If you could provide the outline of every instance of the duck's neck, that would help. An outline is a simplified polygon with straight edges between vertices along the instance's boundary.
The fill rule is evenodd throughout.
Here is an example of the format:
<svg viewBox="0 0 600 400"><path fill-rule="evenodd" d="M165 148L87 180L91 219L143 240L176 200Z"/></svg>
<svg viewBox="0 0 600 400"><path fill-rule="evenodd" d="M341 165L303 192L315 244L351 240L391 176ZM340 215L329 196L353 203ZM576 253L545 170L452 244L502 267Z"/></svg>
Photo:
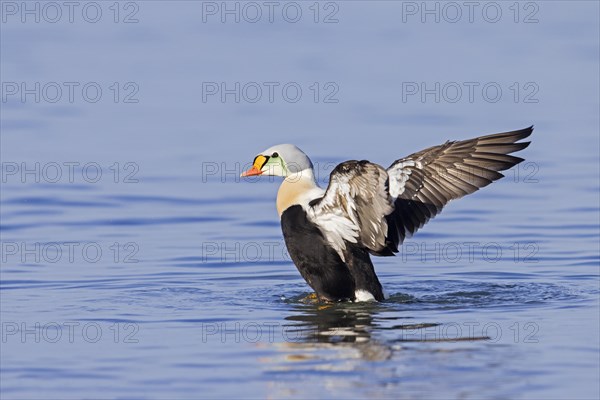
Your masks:
<svg viewBox="0 0 600 400"><path fill-rule="evenodd" d="M276 203L279 216L288 208L294 205L300 205L305 208L307 207L309 202L315 198L322 196L323 191L317 184L312 167L287 176L282 183L279 189Z"/></svg>

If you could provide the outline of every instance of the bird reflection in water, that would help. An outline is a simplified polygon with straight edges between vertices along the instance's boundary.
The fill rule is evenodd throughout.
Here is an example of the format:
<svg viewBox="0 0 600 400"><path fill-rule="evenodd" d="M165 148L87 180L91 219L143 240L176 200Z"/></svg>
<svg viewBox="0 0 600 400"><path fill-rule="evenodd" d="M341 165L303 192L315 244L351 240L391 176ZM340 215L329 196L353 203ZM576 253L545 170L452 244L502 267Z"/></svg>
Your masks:
<svg viewBox="0 0 600 400"><path fill-rule="evenodd" d="M357 359L376 361L389 359L392 354L392 347L373 339L371 335L374 327L374 318L377 314L380 305L374 304L341 304L299 304L294 307L295 312L286 318L284 341L278 345L285 354L285 361L304 361L322 359L340 358ZM336 354L332 355L328 350L335 350ZM320 367L327 369L326 365Z"/></svg>
<svg viewBox="0 0 600 400"><path fill-rule="evenodd" d="M440 324L433 322L417 322L410 316L402 318L395 317L391 320L388 313L390 304L384 303L347 303L321 304L296 304L294 313L284 319L288 322L285 326L285 341L279 344L285 353L285 361L300 361L339 358L354 359L365 361L383 361L391 358L394 352L405 350L410 343L421 343L466 342L486 340L490 338L473 336L459 337L441 337L431 333L444 327ZM373 337L373 332L378 332L377 337ZM322 364L320 368L329 368Z"/></svg>

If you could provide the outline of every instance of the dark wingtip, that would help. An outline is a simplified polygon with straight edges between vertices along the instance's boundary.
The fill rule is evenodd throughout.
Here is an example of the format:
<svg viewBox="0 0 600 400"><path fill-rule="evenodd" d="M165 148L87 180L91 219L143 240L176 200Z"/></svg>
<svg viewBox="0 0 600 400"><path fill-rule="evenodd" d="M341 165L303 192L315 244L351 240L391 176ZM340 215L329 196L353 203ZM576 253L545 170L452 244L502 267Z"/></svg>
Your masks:
<svg viewBox="0 0 600 400"><path fill-rule="evenodd" d="M506 154L508 154L526 149L531 143L532 141L520 142L520 140L527 138L531 135L534 129L534 124L526 128L508 133L512 137L513 141L513 145L518 146L518 148L510 152ZM511 156L515 158L514 166L520 163L525 160L519 157Z"/></svg>
<svg viewBox="0 0 600 400"><path fill-rule="evenodd" d="M486 144L515 143L530 136L533 130L533 124L532 126L518 130L506 132L491 134L474 139L479 141L480 144Z"/></svg>
<svg viewBox="0 0 600 400"><path fill-rule="evenodd" d="M534 130L534 126L532 125L530 126L522 129L507 133L515 138L514 140L516 141L524 139L530 136Z"/></svg>
<svg viewBox="0 0 600 400"><path fill-rule="evenodd" d="M534 129L534 125L532 125L527 128L522 129L521 132L524 134L517 140L520 140L529 137L532 133ZM518 142L524 145L522 149L523 149L527 148L531 143L531 141L527 141L529 142Z"/></svg>

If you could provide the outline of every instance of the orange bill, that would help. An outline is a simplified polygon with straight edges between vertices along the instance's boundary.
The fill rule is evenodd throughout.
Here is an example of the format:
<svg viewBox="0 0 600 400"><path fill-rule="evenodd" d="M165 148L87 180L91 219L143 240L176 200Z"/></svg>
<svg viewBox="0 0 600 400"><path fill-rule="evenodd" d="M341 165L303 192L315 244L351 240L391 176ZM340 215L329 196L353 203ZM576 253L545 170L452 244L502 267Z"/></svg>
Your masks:
<svg viewBox="0 0 600 400"><path fill-rule="evenodd" d="M267 161L267 157L260 155L255 158L253 166L248 170L242 173L240 177L253 176L260 175L264 172L261 169Z"/></svg>

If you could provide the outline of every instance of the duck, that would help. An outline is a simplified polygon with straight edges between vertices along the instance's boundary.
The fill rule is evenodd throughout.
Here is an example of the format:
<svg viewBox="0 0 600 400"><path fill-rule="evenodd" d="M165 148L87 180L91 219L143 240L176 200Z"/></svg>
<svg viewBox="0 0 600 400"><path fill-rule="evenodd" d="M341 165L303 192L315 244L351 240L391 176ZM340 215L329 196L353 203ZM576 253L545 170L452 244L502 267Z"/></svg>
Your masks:
<svg viewBox="0 0 600 400"><path fill-rule="evenodd" d="M525 160L511 154L529 147L530 141L520 141L530 136L533 130L531 126L524 129L481 136L470 139L446 142L396 160L387 168L366 160L351 160L340 163L331 171L327 188L323 189L318 185L312 161L301 149L291 143L272 146L255 156L251 168L241 174L242 177L259 176L275 176L283 178L277 194L276 206L287 251L302 277L312 289L318 302L367 301L381 301L385 299L383 288L375 272L370 256L392 256L399 252L398 247L442 211L447 203L472 193L503 177L502 172Z"/></svg>

